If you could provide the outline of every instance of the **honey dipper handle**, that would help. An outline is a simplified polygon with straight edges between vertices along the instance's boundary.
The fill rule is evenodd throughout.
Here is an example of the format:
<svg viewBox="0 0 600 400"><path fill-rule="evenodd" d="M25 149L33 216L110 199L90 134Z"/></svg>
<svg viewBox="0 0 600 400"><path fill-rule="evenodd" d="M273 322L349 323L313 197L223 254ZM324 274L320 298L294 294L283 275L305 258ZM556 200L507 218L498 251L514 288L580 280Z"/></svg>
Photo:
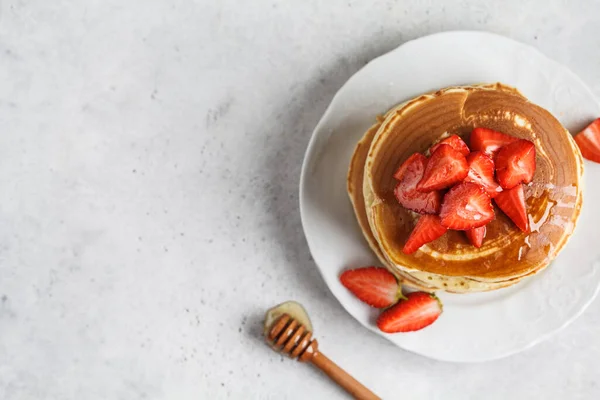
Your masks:
<svg viewBox="0 0 600 400"><path fill-rule="evenodd" d="M318 351L316 351L310 361L350 394L355 398L361 400L381 400L380 398L359 382L327 357Z"/></svg>

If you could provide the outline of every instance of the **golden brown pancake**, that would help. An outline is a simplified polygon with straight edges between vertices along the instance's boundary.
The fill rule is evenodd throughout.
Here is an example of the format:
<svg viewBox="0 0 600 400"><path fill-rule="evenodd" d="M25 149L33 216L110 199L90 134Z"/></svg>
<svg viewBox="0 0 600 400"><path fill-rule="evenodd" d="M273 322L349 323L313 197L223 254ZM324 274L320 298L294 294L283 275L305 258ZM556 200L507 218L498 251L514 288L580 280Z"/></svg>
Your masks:
<svg viewBox="0 0 600 400"><path fill-rule="evenodd" d="M581 187L582 163L581 156L569 133L550 113L528 101L514 89L500 84L450 88L416 98L388 112L385 121L369 130L355 151L349 174L348 188L360 225L370 245L383 263L410 284L461 292L490 290L513 284L523 277L537 272L549 264L562 248L572 233L581 207ZM424 152L443 135L458 134L468 143L468 136L474 127L486 127L534 142L537 150L536 171L532 184L524 188L532 230L530 234L523 233L500 211L496 209L496 219L488 225L488 232L482 248L477 249L469 244L462 232L450 231L441 238L423 247L413 255L403 254L402 248L416 221L416 215L399 205L392 192L397 183L392 176L400 164L415 152ZM360 178L364 183L360 192Z"/></svg>
<svg viewBox="0 0 600 400"><path fill-rule="evenodd" d="M364 166L370 146L375 135L382 122L378 122L367 131L356 147L351 162L348 177L348 190L359 224L368 243L383 265L393 272L403 284L418 290L433 291L442 286L447 291L459 293L473 291L487 291L509 286L515 282L510 281L495 283L481 282L467 278L446 277L413 270L412 275L394 266L380 250L378 242L370 228L365 206L365 199L363 189ZM371 193L367 186L367 194Z"/></svg>
<svg viewBox="0 0 600 400"><path fill-rule="evenodd" d="M416 271L412 272L414 276L394 266L381 251L378 243L371 230L365 207L365 199L363 189L364 166L371 143L382 122L378 122L367 131L356 147L351 162L348 177L348 192L356 214L358 222L369 245L383 265L387 267L405 285L415 289L433 292L439 287L444 287L447 291L459 293L473 291L488 291L511 285L511 281L497 283L481 282L467 278L444 277L433 274Z"/></svg>

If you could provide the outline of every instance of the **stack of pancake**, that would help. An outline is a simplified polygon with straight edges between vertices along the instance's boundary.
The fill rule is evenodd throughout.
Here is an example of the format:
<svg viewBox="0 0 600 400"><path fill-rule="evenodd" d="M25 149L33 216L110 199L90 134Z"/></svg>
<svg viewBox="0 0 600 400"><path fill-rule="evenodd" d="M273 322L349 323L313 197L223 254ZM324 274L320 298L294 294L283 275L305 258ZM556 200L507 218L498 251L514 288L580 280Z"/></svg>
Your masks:
<svg viewBox="0 0 600 400"><path fill-rule="evenodd" d="M492 84L448 88L410 100L390 110L371 127L357 145L350 166L348 176L348 191L360 226L368 243L383 264L407 286L427 291L442 290L459 293L493 290L509 286L542 270L555 258L571 236L581 209L583 164L580 152L570 134L548 111L530 102L514 88L498 83ZM469 133L476 127L484 127L532 141L536 147L536 171L532 183L524 187L531 232L522 232L500 211L496 208L496 218L487 225L487 235L481 248L476 248L469 243L463 232L449 231L443 236L410 255L404 254L402 249L419 216L398 204L393 192L397 182L393 176L398 167L414 152L426 154L431 145L448 135L457 134L469 143Z"/></svg>

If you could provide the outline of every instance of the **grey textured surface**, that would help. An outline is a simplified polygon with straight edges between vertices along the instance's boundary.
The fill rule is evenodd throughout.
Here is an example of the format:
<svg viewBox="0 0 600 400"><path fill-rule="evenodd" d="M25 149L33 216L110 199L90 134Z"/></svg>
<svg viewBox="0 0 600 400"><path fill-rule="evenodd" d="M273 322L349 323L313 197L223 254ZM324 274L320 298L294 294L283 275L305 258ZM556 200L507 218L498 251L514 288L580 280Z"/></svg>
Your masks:
<svg viewBox="0 0 600 400"><path fill-rule="evenodd" d="M2 1L0 16L0 183L0 399L51 399L344 398L344 394L312 369L274 354L260 340L263 310L287 298L301 301L309 312L324 351L384 398L437 399L599 398L600 303L597 299L583 316L553 339L508 359L477 365L457 365L433 361L407 353L360 327L329 294L309 254L300 225L297 190L301 160L311 132L337 89L369 60L414 37L449 29L489 30L528 43L576 71L600 98L600 1L508 1L485 4L479 1L365 2L190 1Z"/></svg>

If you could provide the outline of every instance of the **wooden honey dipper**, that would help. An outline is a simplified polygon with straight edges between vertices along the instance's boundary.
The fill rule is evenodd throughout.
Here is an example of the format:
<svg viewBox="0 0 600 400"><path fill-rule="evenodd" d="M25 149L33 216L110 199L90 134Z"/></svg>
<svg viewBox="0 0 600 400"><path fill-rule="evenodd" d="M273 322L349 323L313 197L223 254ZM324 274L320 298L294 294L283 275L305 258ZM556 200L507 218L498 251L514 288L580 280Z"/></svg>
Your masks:
<svg viewBox="0 0 600 400"><path fill-rule="evenodd" d="M318 350L318 341L312 338L312 333L302 324L285 312L268 329L267 340L275 350L286 354L292 358L296 358L301 362L309 362L316 366L350 394L357 399L364 400L380 400L380 398L346 372L322 353Z"/></svg>

